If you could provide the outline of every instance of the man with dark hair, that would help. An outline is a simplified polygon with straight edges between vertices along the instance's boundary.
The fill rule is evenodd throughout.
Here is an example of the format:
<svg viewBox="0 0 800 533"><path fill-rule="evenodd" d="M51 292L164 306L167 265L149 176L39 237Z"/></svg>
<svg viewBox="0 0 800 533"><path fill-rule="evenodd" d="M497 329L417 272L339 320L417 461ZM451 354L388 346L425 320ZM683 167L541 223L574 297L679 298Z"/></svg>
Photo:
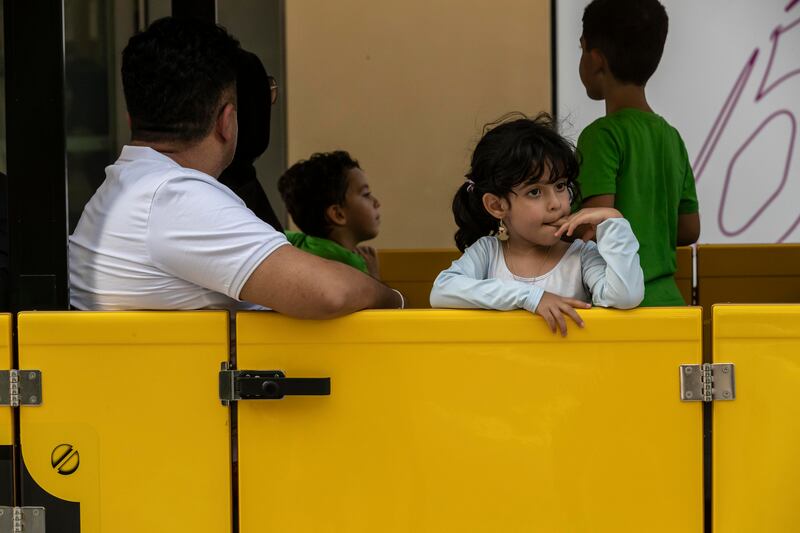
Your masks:
<svg viewBox="0 0 800 533"><path fill-rule="evenodd" d="M584 207L615 207L628 219L640 244L639 254L645 278L645 297L642 306L685 305L674 279L676 268L676 246L694 243L699 238L700 224L694 178L685 146L677 130L651 109L645 96L645 85L660 63L668 28L668 18L664 7L656 0L594 0L585 9L583 18L582 53L579 69L580 77L588 96L595 100L605 100L606 115L586 127L579 137L577 148L582 160L579 178Z"/></svg>
<svg viewBox="0 0 800 533"><path fill-rule="evenodd" d="M288 244L284 236L254 215L234 193L216 180L233 158L237 143L236 82L235 59L240 50L238 42L219 26L190 19L165 18L154 23L144 32L132 37L123 53L122 75L132 132L132 142L123 148L120 158L106 169L106 179L86 206L70 242L71 305L80 309L115 310L131 309L270 308L295 317L320 318L334 317L369 307L402 307L401 295L352 268L299 251Z"/></svg>
<svg viewBox="0 0 800 533"><path fill-rule="evenodd" d="M380 202L372 193L365 174L357 161L352 159L347 151L335 151L328 153L315 153L307 160L300 161L289 168L279 180L278 187L286 206L294 221L302 232L287 232L288 239L295 246L315 255L347 264L377 278L379 274L378 260L374 249L368 246L358 246L361 242L375 238L378 234L380 222Z"/></svg>

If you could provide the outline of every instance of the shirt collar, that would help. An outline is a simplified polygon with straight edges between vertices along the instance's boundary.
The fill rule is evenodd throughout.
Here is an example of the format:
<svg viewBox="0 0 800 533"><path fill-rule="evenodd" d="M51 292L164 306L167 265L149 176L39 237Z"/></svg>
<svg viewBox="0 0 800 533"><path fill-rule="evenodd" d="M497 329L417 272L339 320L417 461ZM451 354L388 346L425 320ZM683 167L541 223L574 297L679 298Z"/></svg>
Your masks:
<svg viewBox="0 0 800 533"><path fill-rule="evenodd" d="M127 161L127 162L139 160L152 160L165 162L177 167L181 166L172 159L166 155L146 146L140 146L124 145L119 156L118 161Z"/></svg>

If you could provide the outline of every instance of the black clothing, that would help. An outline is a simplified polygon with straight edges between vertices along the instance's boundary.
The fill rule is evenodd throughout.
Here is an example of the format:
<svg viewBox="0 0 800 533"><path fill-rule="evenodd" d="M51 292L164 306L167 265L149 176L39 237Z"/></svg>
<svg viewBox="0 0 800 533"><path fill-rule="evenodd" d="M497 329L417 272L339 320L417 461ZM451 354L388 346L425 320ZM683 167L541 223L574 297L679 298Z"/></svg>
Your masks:
<svg viewBox="0 0 800 533"><path fill-rule="evenodd" d="M271 93L267 73L258 57L242 49L237 66L237 102L238 136L237 148L232 163L223 172L218 180L235 192L256 215L279 231L284 231L283 226L275 213L263 188L257 178L254 162L268 148L270 133L271 103Z"/></svg>

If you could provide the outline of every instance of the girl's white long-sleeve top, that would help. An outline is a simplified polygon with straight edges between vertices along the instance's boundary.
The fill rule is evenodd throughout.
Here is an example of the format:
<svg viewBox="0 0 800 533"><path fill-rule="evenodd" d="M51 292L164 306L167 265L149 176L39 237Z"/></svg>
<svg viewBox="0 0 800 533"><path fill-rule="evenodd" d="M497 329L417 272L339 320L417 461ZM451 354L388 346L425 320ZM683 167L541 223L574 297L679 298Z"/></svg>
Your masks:
<svg viewBox="0 0 800 533"><path fill-rule="evenodd" d="M502 310L523 309L534 312L545 291L565 297L570 297L589 302L596 306L626 309L637 307L644 297L644 282L638 254L639 245L628 221L623 218L610 218L597 226L597 244L576 239L552 270L536 278L522 278L511 273L506 265L500 241L495 237L483 237L467 248L462 256L436 277L430 297L431 306L435 308L478 308Z"/></svg>

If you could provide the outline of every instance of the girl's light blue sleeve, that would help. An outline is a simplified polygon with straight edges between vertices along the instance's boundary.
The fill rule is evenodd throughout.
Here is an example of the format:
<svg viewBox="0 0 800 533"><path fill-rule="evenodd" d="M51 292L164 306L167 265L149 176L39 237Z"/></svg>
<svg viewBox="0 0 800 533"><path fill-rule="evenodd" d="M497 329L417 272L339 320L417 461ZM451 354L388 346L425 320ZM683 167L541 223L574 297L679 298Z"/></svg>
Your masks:
<svg viewBox="0 0 800 533"><path fill-rule="evenodd" d="M604 220L597 228L597 244L587 242L581 253L581 263L584 283L592 296L592 303L596 306L629 309L638 306L644 297L644 280L638 254L639 244L628 221L622 217Z"/></svg>
<svg viewBox="0 0 800 533"><path fill-rule="evenodd" d="M434 283L430 297L430 303L433 308L476 308L502 310L524 309L534 312L544 292L540 287L514 280L487 279L490 261L493 251L490 239L481 239L467 249L461 257L452 263L450 267L439 274Z"/></svg>

